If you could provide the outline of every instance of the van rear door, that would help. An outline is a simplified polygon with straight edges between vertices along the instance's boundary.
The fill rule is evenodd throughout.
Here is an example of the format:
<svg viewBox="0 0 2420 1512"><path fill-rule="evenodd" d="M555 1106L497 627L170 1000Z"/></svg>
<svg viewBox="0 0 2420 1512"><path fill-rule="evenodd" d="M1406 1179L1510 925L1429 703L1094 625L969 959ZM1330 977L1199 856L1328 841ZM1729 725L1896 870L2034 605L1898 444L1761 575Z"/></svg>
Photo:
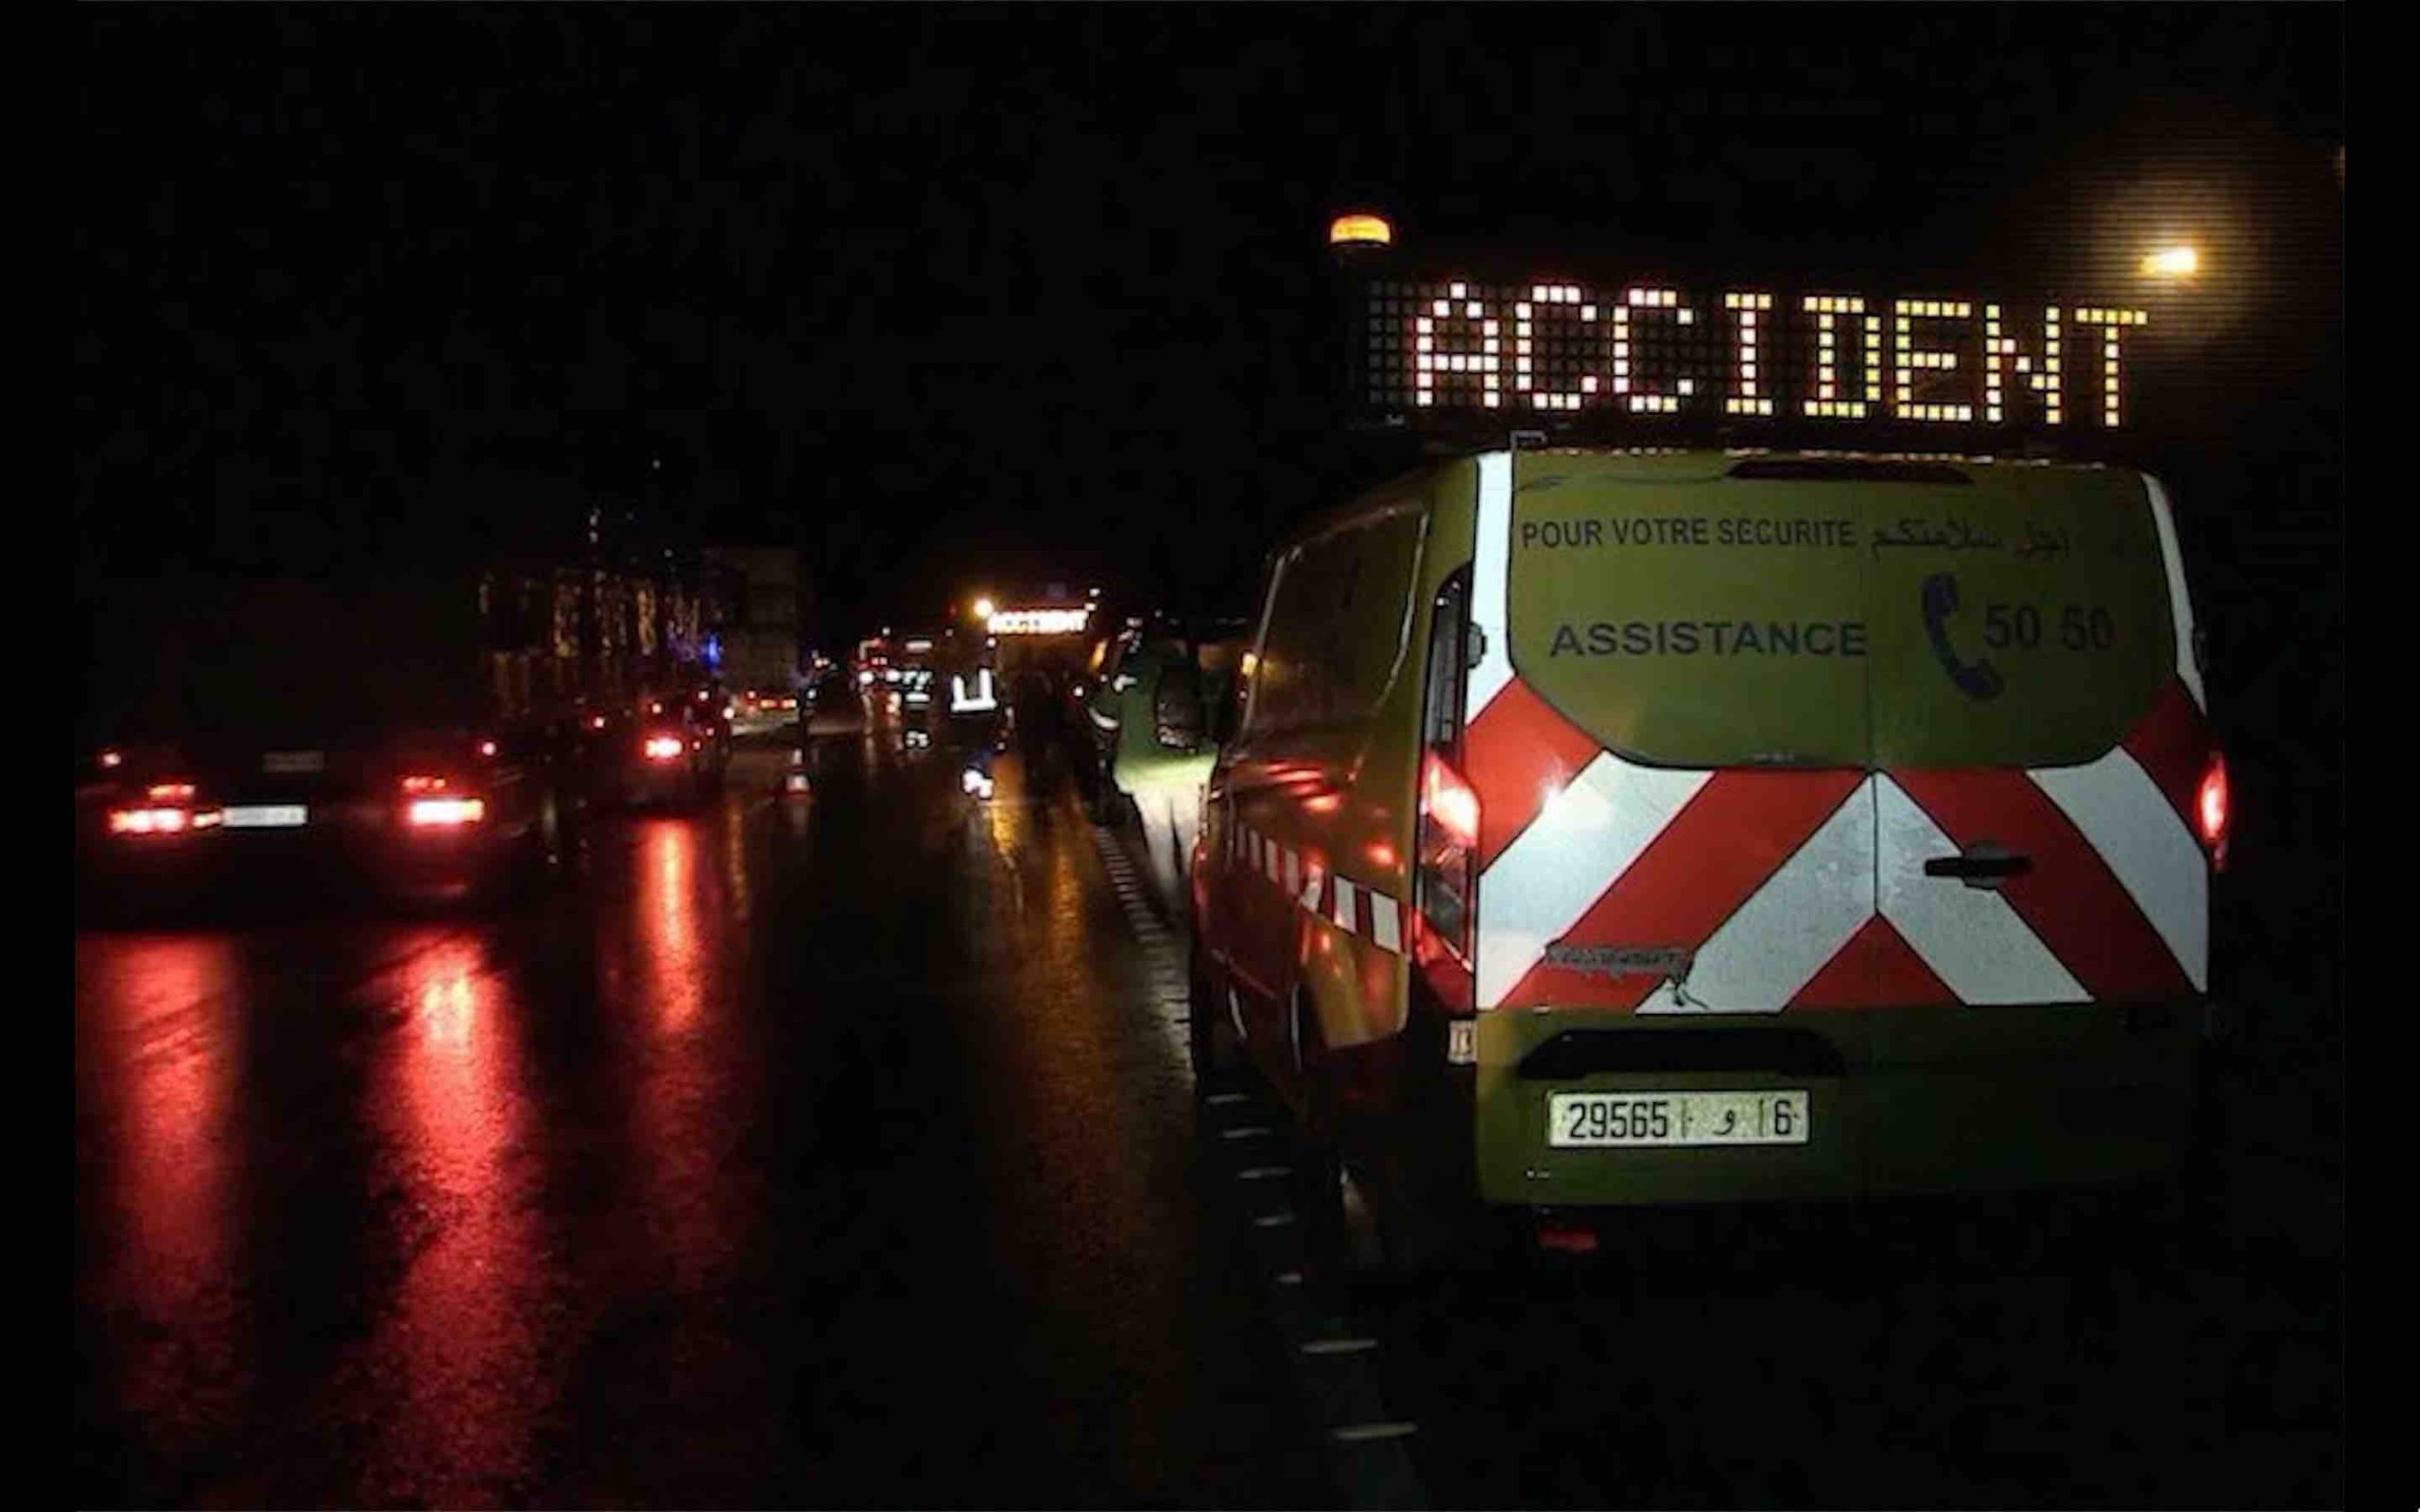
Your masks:
<svg viewBox="0 0 2420 1512"><path fill-rule="evenodd" d="M1962 469L1963 486L1878 490L1865 507L1872 647L1868 658L1877 823L1877 931L1888 928L1867 991L1875 1004L2140 1002L2187 997L2205 987L2208 863L2190 826L2191 795L2211 749L2190 673L2189 611L2164 510L2140 475L2114 470L2004 466Z"/></svg>
<svg viewBox="0 0 2420 1512"><path fill-rule="evenodd" d="M1482 804L1476 987L1480 1006L1587 1007L1634 1012L1754 1012L1907 1005L2160 999L2202 986L2207 868L2184 816L2207 743L2177 655L2184 624L2171 540L2139 475L2096 470L1875 460L1543 453L1502 463L1493 509L1483 475L1474 609L1494 640L1470 681L1466 758Z"/></svg>

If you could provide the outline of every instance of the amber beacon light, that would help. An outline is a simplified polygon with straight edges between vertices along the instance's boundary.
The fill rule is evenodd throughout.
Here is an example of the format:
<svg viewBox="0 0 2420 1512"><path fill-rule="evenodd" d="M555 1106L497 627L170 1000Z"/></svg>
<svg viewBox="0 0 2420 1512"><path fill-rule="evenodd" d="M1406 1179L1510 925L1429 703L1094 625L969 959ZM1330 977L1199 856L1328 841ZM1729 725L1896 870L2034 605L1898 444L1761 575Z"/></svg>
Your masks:
<svg viewBox="0 0 2420 1512"><path fill-rule="evenodd" d="M1356 213L1337 216L1331 220L1328 232L1328 242L1331 247L1384 247L1392 244L1392 226L1384 217L1375 215Z"/></svg>

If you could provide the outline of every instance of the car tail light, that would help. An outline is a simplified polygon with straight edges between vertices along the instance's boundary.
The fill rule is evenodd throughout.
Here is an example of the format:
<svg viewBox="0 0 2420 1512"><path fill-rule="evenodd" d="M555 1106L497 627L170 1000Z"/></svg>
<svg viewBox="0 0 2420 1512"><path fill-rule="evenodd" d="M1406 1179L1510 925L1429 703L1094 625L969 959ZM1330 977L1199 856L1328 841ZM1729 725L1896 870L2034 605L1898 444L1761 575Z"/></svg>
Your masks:
<svg viewBox="0 0 2420 1512"><path fill-rule="evenodd" d="M98 754L98 765L105 769L115 769L122 765L124 759L122 753L113 749L105 749Z"/></svg>
<svg viewBox="0 0 2420 1512"><path fill-rule="evenodd" d="M485 807L482 799L472 798L421 798L412 800L407 809L407 819L412 826L422 828L458 828L481 822L484 817Z"/></svg>
<svg viewBox="0 0 2420 1512"><path fill-rule="evenodd" d="M2194 827L2198 837L2210 856L2214 869L2224 869L2231 817L2231 797L2229 781L2223 756L2214 752L2195 794L2193 809Z"/></svg>
<svg viewBox="0 0 2420 1512"><path fill-rule="evenodd" d="M111 833L118 834L167 834L180 833L194 826L194 816L186 808L170 806L154 806L112 811L108 816Z"/></svg>
<svg viewBox="0 0 2420 1512"><path fill-rule="evenodd" d="M643 748L644 755L650 761L669 761L679 759L687 748L683 741L674 736L654 736L646 740Z"/></svg>
<svg viewBox="0 0 2420 1512"><path fill-rule="evenodd" d="M108 826L111 833L125 835L170 835L216 826L221 816L216 809L201 809L193 804L198 787L189 781L173 780L147 784L143 803L108 812Z"/></svg>

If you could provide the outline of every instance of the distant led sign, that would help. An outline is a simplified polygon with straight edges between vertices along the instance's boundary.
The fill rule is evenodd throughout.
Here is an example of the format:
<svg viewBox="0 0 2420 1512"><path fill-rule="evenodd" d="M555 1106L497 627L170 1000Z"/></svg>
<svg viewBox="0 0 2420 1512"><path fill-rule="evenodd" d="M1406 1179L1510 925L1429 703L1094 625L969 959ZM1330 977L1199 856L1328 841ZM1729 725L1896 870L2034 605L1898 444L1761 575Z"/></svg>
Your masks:
<svg viewBox="0 0 2420 1512"><path fill-rule="evenodd" d="M987 628L995 635L1042 635L1080 633L1086 628L1090 610L1086 608L1061 609L1039 608L996 610L990 618Z"/></svg>
<svg viewBox="0 0 2420 1512"><path fill-rule="evenodd" d="M1931 294L1902 295L1735 288L1706 294L1652 283L1604 287L1565 281L1509 284L1449 280L1372 282L1366 298L1366 399L1383 411L1502 412L1508 417L1611 413L1648 419L1706 417L1753 425L1759 421L1994 428L2120 428L2127 420L2126 386L2135 333L2150 321L2144 309Z"/></svg>

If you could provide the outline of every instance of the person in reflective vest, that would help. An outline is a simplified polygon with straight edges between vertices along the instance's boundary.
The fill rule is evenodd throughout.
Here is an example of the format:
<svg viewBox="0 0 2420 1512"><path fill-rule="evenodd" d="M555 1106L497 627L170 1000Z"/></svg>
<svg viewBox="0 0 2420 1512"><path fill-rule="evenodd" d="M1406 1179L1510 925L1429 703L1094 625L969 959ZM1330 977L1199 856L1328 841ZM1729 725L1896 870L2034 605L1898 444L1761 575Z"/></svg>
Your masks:
<svg viewBox="0 0 2420 1512"><path fill-rule="evenodd" d="M994 673L991 667L979 665L954 672L949 680L949 718L957 744L965 747L968 767L990 779L998 732L1000 705Z"/></svg>
<svg viewBox="0 0 2420 1512"><path fill-rule="evenodd" d="M988 715L997 713L998 705L993 671L988 667L977 667L971 677L964 671L951 677L951 714L959 716L979 714Z"/></svg>
<svg viewBox="0 0 2420 1512"><path fill-rule="evenodd" d="M1204 680L1192 642L1162 631L1136 637L1087 709L1111 753L1110 777L1116 790L1133 803L1155 883L1172 906L1182 906L1184 875L1201 819L1201 791L1217 756L1208 727Z"/></svg>

